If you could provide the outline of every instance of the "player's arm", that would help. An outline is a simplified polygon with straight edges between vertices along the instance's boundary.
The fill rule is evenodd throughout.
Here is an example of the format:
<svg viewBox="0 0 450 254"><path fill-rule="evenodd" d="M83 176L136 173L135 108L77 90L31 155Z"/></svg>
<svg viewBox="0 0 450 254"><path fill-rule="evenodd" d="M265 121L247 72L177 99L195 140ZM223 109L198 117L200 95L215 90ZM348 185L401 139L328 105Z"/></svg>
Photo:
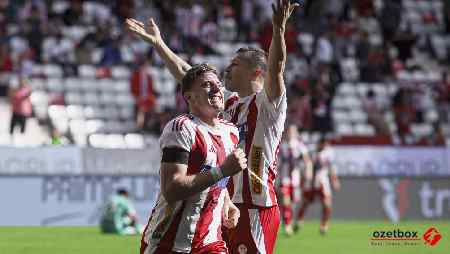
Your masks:
<svg viewBox="0 0 450 254"><path fill-rule="evenodd" d="M271 102L280 97L285 91L285 87L283 75L285 67L287 55L286 46L284 36L287 20L298 5L297 3L291 4L289 0L275 0L276 4L272 4L273 14L272 18L273 30L271 45L269 49L268 64L268 70L265 79L264 89L268 97Z"/></svg>
<svg viewBox="0 0 450 254"><path fill-rule="evenodd" d="M221 167L211 169L210 171L202 172L196 174L188 175L187 173L189 154L190 153L180 148L165 148L163 151L160 173L161 181L161 192L168 203L172 203L177 201L186 199L191 196L201 191L214 184L222 178L228 176L232 175L247 167L245 155L242 149L237 149L227 157Z"/></svg>
<svg viewBox="0 0 450 254"><path fill-rule="evenodd" d="M340 189L340 182L336 172L336 168L330 163L329 162L329 167L331 182L332 186L335 191L339 191Z"/></svg>
<svg viewBox="0 0 450 254"><path fill-rule="evenodd" d="M164 62L166 66L177 81L180 83L185 74L191 67L187 62L173 52L166 44L162 38L158 27L152 18L149 19L147 26L146 26L141 22L131 18L128 18L126 21L127 28L142 39L152 45Z"/></svg>
<svg viewBox="0 0 450 254"><path fill-rule="evenodd" d="M304 162L305 166L305 173L304 175L306 180L309 181L312 179L313 173L313 163L311 158L307 150L302 153L302 158Z"/></svg>

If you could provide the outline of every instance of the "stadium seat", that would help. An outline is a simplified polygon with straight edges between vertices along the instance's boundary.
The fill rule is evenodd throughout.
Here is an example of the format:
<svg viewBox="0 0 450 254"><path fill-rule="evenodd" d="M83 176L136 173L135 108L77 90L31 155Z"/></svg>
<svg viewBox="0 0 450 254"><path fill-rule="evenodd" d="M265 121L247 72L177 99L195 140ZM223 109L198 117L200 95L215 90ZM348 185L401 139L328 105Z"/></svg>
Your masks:
<svg viewBox="0 0 450 254"><path fill-rule="evenodd" d="M33 91L31 94L30 98L31 102L34 107L48 107L48 94L42 91Z"/></svg>
<svg viewBox="0 0 450 254"><path fill-rule="evenodd" d="M97 120L90 120L86 121L86 133L90 134L94 133L103 132L105 131L105 122L101 120L95 119Z"/></svg>
<svg viewBox="0 0 450 254"><path fill-rule="evenodd" d="M353 128L351 124L349 124L339 123L336 128L336 131L338 135L349 135L353 134Z"/></svg>
<svg viewBox="0 0 450 254"><path fill-rule="evenodd" d="M66 108L68 117L71 119L75 119L79 120L80 119L84 119L84 110L82 106L78 105L68 105Z"/></svg>
<svg viewBox="0 0 450 254"><path fill-rule="evenodd" d="M90 119L104 119L105 117L105 113L104 109L98 106L86 106L84 109L84 114L85 118Z"/></svg>
<svg viewBox="0 0 450 254"><path fill-rule="evenodd" d="M87 132L86 123L84 120L76 119L78 120L70 120L69 125L70 132L71 132L73 136L78 136L85 135L89 132Z"/></svg>
<svg viewBox="0 0 450 254"><path fill-rule="evenodd" d="M125 80L129 79L131 74L129 68L128 68L124 66L114 66L116 67L112 67L111 71L112 73L112 77L115 79L121 79Z"/></svg>
<svg viewBox="0 0 450 254"><path fill-rule="evenodd" d="M104 92L102 93L101 93L99 98L100 102L100 104L107 106L109 106L115 104L115 100L116 98L114 93Z"/></svg>
<svg viewBox="0 0 450 254"><path fill-rule="evenodd" d="M47 81L46 85L47 91L49 91L51 93L62 93L64 90L64 82L62 79L58 78L48 78Z"/></svg>
<svg viewBox="0 0 450 254"><path fill-rule="evenodd" d="M116 101L117 105L124 106L131 106L135 104L134 98L129 94L118 94L116 97Z"/></svg>
<svg viewBox="0 0 450 254"><path fill-rule="evenodd" d="M366 124L356 124L354 127L354 133L358 135L365 136L374 136L375 134L375 130L373 126Z"/></svg>
<svg viewBox="0 0 450 254"><path fill-rule="evenodd" d="M88 144L93 147L98 148L108 148L107 142L106 139L106 135L102 134L90 134L88 138Z"/></svg>
<svg viewBox="0 0 450 254"><path fill-rule="evenodd" d="M42 68L43 73L46 77L57 78L61 78L63 75L63 71L61 67L62 66L50 64L45 64L47 65L43 65Z"/></svg>
<svg viewBox="0 0 450 254"><path fill-rule="evenodd" d="M76 78L70 77L72 78L69 78L65 79L64 86L65 91L68 92L80 92L83 90L82 87L82 79Z"/></svg>
<svg viewBox="0 0 450 254"><path fill-rule="evenodd" d="M65 100L66 104L81 105L83 102L83 98L81 94L82 93L74 92L67 92L65 95Z"/></svg>
<svg viewBox="0 0 450 254"><path fill-rule="evenodd" d="M98 94L95 92L88 92L90 93L85 93L82 98L82 103L85 105L100 105L100 100Z"/></svg>
<svg viewBox="0 0 450 254"><path fill-rule="evenodd" d="M89 65L82 65L78 67L78 72L80 76L80 77L85 78L95 78L96 76L96 70L95 66Z"/></svg>
<svg viewBox="0 0 450 254"><path fill-rule="evenodd" d="M111 106L106 106L104 109L105 118L108 120L118 120L120 116L120 113L116 106L109 105Z"/></svg>
<svg viewBox="0 0 450 254"><path fill-rule="evenodd" d="M338 87L338 94L340 94L346 96L354 96L356 93L356 87L352 83L344 82L345 83L341 83Z"/></svg>
<svg viewBox="0 0 450 254"><path fill-rule="evenodd" d="M46 87L46 83L44 79L40 78L30 78L29 81L29 83L33 91L35 91L44 90Z"/></svg>
<svg viewBox="0 0 450 254"><path fill-rule="evenodd" d="M55 121L58 119L68 119L68 115L65 106L55 105L51 105L48 109L48 114L49 118L53 121Z"/></svg>
<svg viewBox="0 0 450 254"><path fill-rule="evenodd" d="M137 149L141 149L145 147L145 143L144 138L141 134L139 134L130 133L125 135L125 139L126 147L128 148Z"/></svg>
<svg viewBox="0 0 450 254"><path fill-rule="evenodd" d="M128 106L124 106L119 108L120 116L121 119L125 120L134 119L134 107Z"/></svg>

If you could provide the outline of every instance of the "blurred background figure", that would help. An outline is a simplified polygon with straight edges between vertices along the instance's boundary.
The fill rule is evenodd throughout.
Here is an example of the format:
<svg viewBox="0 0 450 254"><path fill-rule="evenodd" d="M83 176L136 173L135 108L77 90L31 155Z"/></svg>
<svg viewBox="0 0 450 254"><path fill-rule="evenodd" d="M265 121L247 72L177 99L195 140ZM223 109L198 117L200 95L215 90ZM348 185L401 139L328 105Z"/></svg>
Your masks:
<svg viewBox="0 0 450 254"><path fill-rule="evenodd" d="M317 196L319 198L322 206L322 213L320 225L320 232L323 236L328 230L328 224L332 210L332 193L331 188L337 192L340 188L340 183L336 173L335 167L333 165L333 155L327 139L323 137L318 142L316 151L313 157L313 175L310 181L306 178L302 184L303 198L301 206L298 215L298 226L302 228L305 213L307 209L314 201ZM330 178L331 180L331 186L330 185Z"/></svg>
<svg viewBox="0 0 450 254"><path fill-rule="evenodd" d="M149 72L150 65L148 61L145 57L146 56L142 56L137 59L136 67L131 76L130 83L130 88L133 96L135 100L135 104L136 124L139 129L146 129L152 116L154 117L155 110L156 98L153 88L153 80Z"/></svg>
<svg viewBox="0 0 450 254"><path fill-rule="evenodd" d="M281 205L280 207L285 228L286 235L291 236L298 228L295 217L293 218L296 209L298 208L301 196L300 182L302 178L308 179L305 181L311 181L313 169L313 165L309 155L307 146L303 143L300 137L296 125L290 125L286 130L280 149L280 176L281 182L279 190L279 195L281 195Z"/></svg>
<svg viewBox="0 0 450 254"><path fill-rule="evenodd" d="M118 189L116 194L111 197L104 206L101 217L100 226L102 232L123 235L130 235L139 234L141 230L137 220L137 216L136 211L132 202L129 197L128 191L124 189Z"/></svg>
<svg viewBox="0 0 450 254"><path fill-rule="evenodd" d="M13 136L15 128L17 125L20 129L20 133L24 134L26 130L26 123L28 118L32 116L32 106L31 102L30 97L32 91L27 79L23 77L19 77L19 88L11 88L9 92L9 97L11 106L12 114L10 125L10 135Z"/></svg>

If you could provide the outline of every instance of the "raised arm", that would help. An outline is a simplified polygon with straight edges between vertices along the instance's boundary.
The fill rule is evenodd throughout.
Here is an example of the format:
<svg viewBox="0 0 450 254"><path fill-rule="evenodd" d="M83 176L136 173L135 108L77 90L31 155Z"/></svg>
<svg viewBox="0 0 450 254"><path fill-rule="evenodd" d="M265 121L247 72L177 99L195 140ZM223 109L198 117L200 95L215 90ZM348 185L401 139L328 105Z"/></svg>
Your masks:
<svg viewBox="0 0 450 254"><path fill-rule="evenodd" d="M146 26L141 22L131 18L128 18L126 21L127 28L136 35L145 41L151 44L157 52L164 62L166 66L177 81L181 82L185 74L191 67L187 62L173 52L166 44L162 38L158 27L152 18L149 19L147 26Z"/></svg>
<svg viewBox="0 0 450 254"><path fill-rule="evenodd" d="M283 75L287 56L284 35L287 21L294 10L299 5L296 3L291 4L289 0L276 0L276 4L272 4L273 14L272 18L273 30L271 45L269 49L268 64L268 70L265 79L264 89L270 101L272 101L281 96L285 91L285 87Z"/></svg>

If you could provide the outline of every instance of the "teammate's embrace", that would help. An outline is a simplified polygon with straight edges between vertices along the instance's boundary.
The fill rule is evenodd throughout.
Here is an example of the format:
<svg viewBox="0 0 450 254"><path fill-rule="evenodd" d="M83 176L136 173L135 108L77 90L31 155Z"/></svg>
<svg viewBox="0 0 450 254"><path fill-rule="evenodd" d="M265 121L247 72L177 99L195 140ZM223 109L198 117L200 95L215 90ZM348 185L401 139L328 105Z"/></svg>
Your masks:
<svg viewBox="0 0 450 254"><path fill-rule="evenodd" d="M224 117L239 127L240 146L244 148L246 157L249 162L249 168L234 176L229 185L229 190L232 195L232 201L238 206L241 216L237 227L226 232L228 245L231 253L265 253L269 254L273 253L280 221L280 215L274 187L274 183L277 173L277 156L286 117L287 104L286 91L283 77L287 55L285 39L286 22L298 4L291 4L289 0L278 0L272 5L273 11L272 21L273 27L272 40L268 56L263 50L251 48L240 48L226 70L225 80L227 89L238 94L227 99ZM155 22L151 19L147 27L142 23L133 19L127 19L127 25L130 30L152 45L174 77L181 82L186 72L192 67L178 56L164 43ZM250 170L258 175L258 179L251 175Z"/></svg>
<svg viewBox="0 0 450 254"><path fill-rule="evenodd" d="M167 124L160 139L160 146L162 153L160 173L161 189L158 199L142 237L141 244L141 253L218 253L229 253L221 236L221 224L230 227L236 226L239 215L239 211L230 201L226 187L228 177L246 168L246 159L243 151L235 148L238 142L238 131L234 125L218 118L219 113L223 110L223 87L217 76L216 70L209 65L201 64L191 68L185 76L182 83L182 93L188 103L191 114L182 115L174 119Z"/></svg>

